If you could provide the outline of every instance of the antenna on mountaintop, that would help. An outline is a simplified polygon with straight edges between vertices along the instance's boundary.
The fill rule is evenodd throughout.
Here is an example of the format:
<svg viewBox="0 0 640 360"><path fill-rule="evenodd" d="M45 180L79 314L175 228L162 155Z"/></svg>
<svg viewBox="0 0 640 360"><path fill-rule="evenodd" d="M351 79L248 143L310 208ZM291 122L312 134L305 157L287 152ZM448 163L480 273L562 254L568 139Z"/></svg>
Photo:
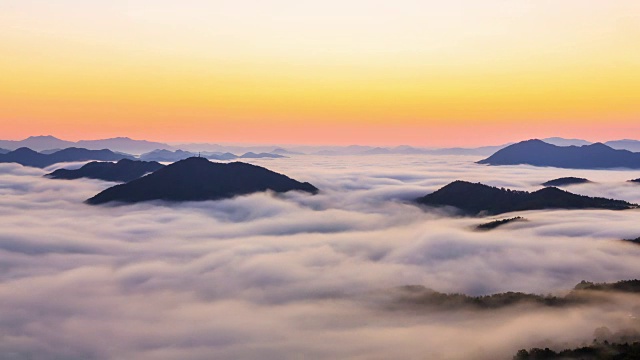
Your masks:
<svg viewBox="0 0 640 360"><path fill-rule="evenodd" d="M198 156L199 157L201 157L201 153L199 151Z"/></svg>

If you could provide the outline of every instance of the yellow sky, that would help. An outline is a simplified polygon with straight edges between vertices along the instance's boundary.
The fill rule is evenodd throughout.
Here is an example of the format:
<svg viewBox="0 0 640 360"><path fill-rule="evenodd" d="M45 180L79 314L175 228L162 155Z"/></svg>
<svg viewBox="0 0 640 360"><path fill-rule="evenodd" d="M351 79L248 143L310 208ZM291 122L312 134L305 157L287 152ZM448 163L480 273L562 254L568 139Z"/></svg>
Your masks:
<svg viewBox="0 0 640 360"><path fill-rule="evenodd" d="M169 141L411 144L422 145L465 145L540 136L615 137L640 137L640 1L515 1L392 1L354 0L305 1L299 0L255 1L70 1L0 0L0 132L5 139L48 133L72 139L123 136Z"/></svg>

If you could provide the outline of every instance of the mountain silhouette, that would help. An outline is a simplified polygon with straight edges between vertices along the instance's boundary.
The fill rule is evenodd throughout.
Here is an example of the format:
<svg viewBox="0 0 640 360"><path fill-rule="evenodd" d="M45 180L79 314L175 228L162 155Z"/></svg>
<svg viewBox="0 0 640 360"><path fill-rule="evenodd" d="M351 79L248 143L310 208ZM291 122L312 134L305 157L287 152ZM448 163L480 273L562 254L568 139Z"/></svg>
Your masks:
<svg viewBox="0 0 640 360"><path fill-rule="evenodd" d="M172 149L171 146L163 143L153 142L142 140L135 140L125 137L120 137L108 139L92 140L82 140L75 142L60 139L50 135L45 136L32 136L22 140L0 140L0 148L5 148L13 150L23 147L27 147L31 149L39 152L52 149L61 149L73 147L85 148L91 150L109 149L115 152L117 151L138 154L156 149Z"/></svg>
<svg viewBox="0 0 640 360"><path fill-rule="evenodd" d="M65 169L59 169L44 176L54 179L64 179L69 180L73 179L86 178L97 179L116 182L127 182L141 177L144 175L160 169L165 166L157 162L150 162L138 161L126 159L122 159L116 163L110 162L90 162L78 169L73 170Z"/></svg>
<svg viewBox="0 0 640 360"><path fill-rule="evenodd" d="M605 145L609 146L615 149L621 149L628 150L634 152L640 152L640 141L636 140L626 139L622 139L624 140L619 140L609 141L605 142Z"/></svg>
<svg viewBox="0 0 640 360"><path fill-rule="evenodd" d="M514 165L525 164L537 166L548 166L562 168L596 169L613 168L627 168L640 169L640 153L635 153L625 150L615 150L601 143L597 143L581 146L558 146L546 143L540 140L534 139L514 144L496 152L488 158L477 162L481 164L498 165Z"/></svg>
<svg viewBox="0 0 640 360"><path fill-rule="evenodd" d="M238 157L241 158L285 158L286 156L281 155L277 154L267 153L260 153L248 152Z"/></svg>
<svg viewBox="0 0 640 360"><path fill-rule="evenodd" d="M12 140L0 140L0 147L9 149L14 150L19 148L26 147L36 151L40 151L48 149L59 148L63 149L64 148L72 147L76 144L70 141L62 140L50 135L44 136L31 136L25 139L16 141Z"/></svg>
<svg viewBox="0 0 640 360"><path fill-rule="evenodd" d="M637 179L629 180L629 182L638 183L640 183L640 178Z"/></svg>
<svg viewBox="0 0 640 360"><path fill-rule="evenodd" d="M270 190L276 192L284 192L295 190L316 193L319 189L308 183L302 183L262 167L240 162L226 163L215 163L200 157L192 157L169 165L151 174L125 184L117 185L106 190L87 200L88 205L102 204L113 201L127 203L133 203L152 200L181 201L193 201L214 200Z"/></svg>
<svg viewBox="0 0 640 360"><path fill-rule="evenodd" d="M107 149L101 150L91 150L79 148L69 148L58 151L51 154L42 154L28 148L20 148L5 154L0 154L0 163L18 163L24 166L28 166L42 168L49 166L56 163L66 162L96 160L107 161L117 161L123 159L134 159L129 155L115 153Z"/></svg>
<svg viewBox="0 0 640 360"><path fill-rule="evenodd" d="M231 160L236 159L239 157L238 156L232 153L228 152L223 153L217 152L215 153L207 153L205 157L209 159L216 160Z"/></svg>
<svg viewBox="0 0 640 360"><path fill-rule="evenodd" d="M543 141L550 144L558 146L578 146L589 145L593 143L591 142L580 139L568 139L560 137L548 137L550 138L545 138L541 140Z"/></svg>
<svg viewBox="0 0 640 360"><path fill-rule="evenodd" d="M548 181L542 184L544 186L555 186L557 187L578 184L591 183L591 181L587 179L583 178L573 177L561 177L563 178L559 178Z"/></svg>
<svg viewBox="0 0 640 360"><path fill-rule="evenodd" d="M196 153L180 150L171 151L164 149L157 149L150 152L140 155L140 160L147 161L169 162L173 162L186 159L190 157L198 156Z"/></svg>
<svg viewBox="0 0 640 360"><path fill-rule="evenodd" d="M7 149L0 148L0 154L5 154L11 151Z"/></svg>
<svg viewBox="0 0 640 360"><path fill-rule="evenodd" d="M528 221L524 218L519 216L515 217L496 220L485 223L478 225L477 225L475 229L478 230L485 231L492 230L501 226L514 222L523 221Z"/></svg>
<svg viewBox="0 0 640 360"><path fill-rule="evenodd" d="M534 192L518 191L493 187L487 185L462 181L455 181L432 193L416 200L419 204L436 207L449 206L456 207L466 214L473 215L492 215L516 211L548 209L602 209L621 210L635 208L639 206L624 201L590 197L575 194L553 187L547 187Z"/></svg>
<svg viewBox="0 0 640 360"><path fill-rule="evenodd" d="M173 147L167 144L157 142L153 142L145 140L136 140L126 137L118 137L114 138L93 140L81 140L76 142L76 146L91 149L110 149L127 153L140 154L157 149L172 149Z"/></svg>

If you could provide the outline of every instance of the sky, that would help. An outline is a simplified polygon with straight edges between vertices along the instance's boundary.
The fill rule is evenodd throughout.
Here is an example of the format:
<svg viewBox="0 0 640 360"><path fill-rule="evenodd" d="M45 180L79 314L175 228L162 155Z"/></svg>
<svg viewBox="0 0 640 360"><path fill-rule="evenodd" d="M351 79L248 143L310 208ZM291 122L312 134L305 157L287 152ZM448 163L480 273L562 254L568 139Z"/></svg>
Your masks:
<svg viewBox="0 0 640 360"><path fill-rule="evenodd" d="M71 140L124 136L167 142L225 142L303 144L348 144L446 146L473 146L549 136L579 137L594 141L640 137L640 2L633 0L591 1L576 0L398 1L356 0L187 1L149 0L79 1L0 0L0 132L6 140L49 134Z"/></svg>

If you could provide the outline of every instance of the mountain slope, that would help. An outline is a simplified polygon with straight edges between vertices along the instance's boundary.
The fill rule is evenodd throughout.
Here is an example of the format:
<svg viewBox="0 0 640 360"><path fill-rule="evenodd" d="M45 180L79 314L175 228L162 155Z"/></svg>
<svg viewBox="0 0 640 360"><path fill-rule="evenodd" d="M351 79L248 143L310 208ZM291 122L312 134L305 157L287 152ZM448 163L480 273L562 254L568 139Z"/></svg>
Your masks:
<svg viewBox="0 0 640 360"><path fill-rule="evenodd" d="M563 168L597 169L612 168L629 168L640 169L640 153L635 153L625 150L615 150L603 144L599 143L577 147L573 146L562 147L546 143L540 140L534 139L514 144L496 152L488 158L478 162L479 164L500 165L514 165L525 164L537 166L549 166Z"/></svg>
<svg viewBox="0 0 640 360"><path fill-rule="evenodd" d="M602 209L621 210L635 208L638 206L624 201L589 197L570 193L554 187L547 187L534 192L517 191L493 187L478 183L473 183L462 181L455 181L432 193L416 200L419 204L436 207L447 206L455 207L470 215L483 214L498 214L517 211L548 209Z"/></svg>
<svg viewBox="0 0 640 360"><path fill-rule="evenodd" d="M69 148L55 152L51 154L42 154L28 148L20 148L11 152L4 154L0 154L0 163L18 163L22 165L27 166L43 168L56 163L78 161L98 160L105 161L117 161L123 159L134 159L130 155L118 154L108 150L90 150L78 148Z"/></svg>
<svg viewBox="0 0 640 360"><path fill-rule="evenodd" d="M69 180L83 178L89 178L117 182L127 182L141 177L144 175L161 169L164 165L154 162L137 161L126 159L122 159L116 163L108 162L91 162L78 169L73 170L65 169L59 169L44 176L54 179L64 179Z"/></svg>
<svg viewBox="0 0 640 360"><path fill-rule="evenodd" d="M125 184L117 185L106 190L87 200L89 204L101 204L113 201L131 203L153 200L182 201L193 201L214 200L269 190L276 192L284 192L295 190L315 193L319 190L309 183L302 183L259 166L239 162L227 163L214 163L204 158L192 157L167 166L149 175Z"/></svg>

